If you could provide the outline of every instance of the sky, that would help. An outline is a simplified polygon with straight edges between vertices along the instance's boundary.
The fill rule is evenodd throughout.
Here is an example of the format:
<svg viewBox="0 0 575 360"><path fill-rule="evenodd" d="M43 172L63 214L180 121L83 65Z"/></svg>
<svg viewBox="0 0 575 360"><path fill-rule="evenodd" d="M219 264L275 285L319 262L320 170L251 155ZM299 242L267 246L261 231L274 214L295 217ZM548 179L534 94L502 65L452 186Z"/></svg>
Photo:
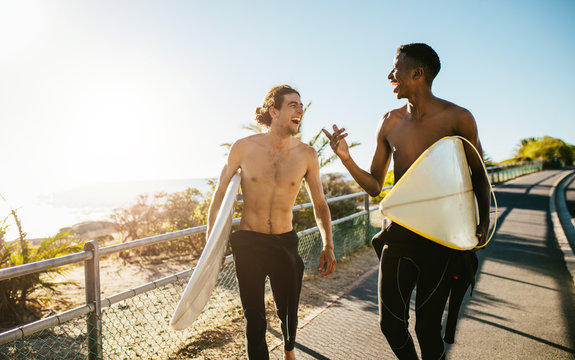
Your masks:
<svg viewBox="0 0 575 360"><path fill-rule="evenodd" d="M253 114L271 87L288 83L300 91L304 103L312 102L302 124L304 141L335 123L348 129L348 141L362 143L351 151L359 165L368 169L375 146L375 130L383 113L404 105L406 100L397 100L387 79L397 47L408 42L426 42L439 53L442 69L433 84L433 94L467 108L474 114L485 153L497 162L511 157L521 138L550 135L575 145L575 127L569 104L575 99L575 40L575 2L567 0L515 1L383 1L172 1L21 1L1 0L0 11L0 192L16 207L32 194L47 193L99 182L217 177L225 161L225 149L219 145L251 134L241 126L253 123ZM345 171L339 162L321 171Z"/></svg>

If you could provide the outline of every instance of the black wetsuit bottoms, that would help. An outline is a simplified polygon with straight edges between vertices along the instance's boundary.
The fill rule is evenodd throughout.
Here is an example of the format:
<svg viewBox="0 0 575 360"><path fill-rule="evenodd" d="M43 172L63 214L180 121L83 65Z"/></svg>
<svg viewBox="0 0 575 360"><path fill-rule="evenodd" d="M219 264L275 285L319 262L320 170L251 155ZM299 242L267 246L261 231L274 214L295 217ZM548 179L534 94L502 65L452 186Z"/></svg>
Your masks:
<svg viewBox="0 0 575 360"><path fill-rule="evenodd" d="M264 234L251 231L240 230L232 234L230 240L232 247L240 293L246 324L246 336L248 359L270 359L265 338L266 326L265 305L264 301L266 276L269 276L270 282L278 316L280 320L285 350L292 350L295 345L298 306L301 289L304 266L303 261L298 253L298 238L295 231L282 234Z"/></svg>
<svg viewBox="0 0 575 360"><path fill-rule="evenodd" d="M448 276L448 271L452 250L420 236L399 225L392 223L387 229L382 232L381 240L386 243L381 254L379 278L379 308L381 329L390 346L398 358L402 360L411 359L418 359L413 340L408 330L408 323L411 294L417 285L415 307L416 319L415 330L422 354L423 359L431 359L436 360L445 358L443 341L441 334L441 323L450 288ZM377 243L373 246L378 249Z"/></svg>

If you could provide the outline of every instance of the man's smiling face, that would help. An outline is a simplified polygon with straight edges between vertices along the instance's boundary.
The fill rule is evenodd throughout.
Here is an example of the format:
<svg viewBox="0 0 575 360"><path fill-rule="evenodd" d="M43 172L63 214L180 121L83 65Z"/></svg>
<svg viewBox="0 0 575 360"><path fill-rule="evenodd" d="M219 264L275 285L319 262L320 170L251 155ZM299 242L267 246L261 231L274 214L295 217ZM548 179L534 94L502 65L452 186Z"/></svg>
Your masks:
<svg viewBox="0 0 575 360"><path fill-rule="evenodd" d="M413 69L409 66L411 62L406 57L405 53L400 53L395 57L393 67L391 71L388 76L388 78L391 82L391 84L394 88L393 92L395 93L398 99L407 97L407 91L409 87L409 83L411 75Z"/></svg>
<svg viewBox="0 0 575 360"><path fill-rule="evenodd" d="M297 133L300 125L303 114L303 105L299 95L295 93L285 94L284 96L282 105L278 113L278 119L279 125L283 127L286 126L289 130L289 132L293 135Z"/></svg>

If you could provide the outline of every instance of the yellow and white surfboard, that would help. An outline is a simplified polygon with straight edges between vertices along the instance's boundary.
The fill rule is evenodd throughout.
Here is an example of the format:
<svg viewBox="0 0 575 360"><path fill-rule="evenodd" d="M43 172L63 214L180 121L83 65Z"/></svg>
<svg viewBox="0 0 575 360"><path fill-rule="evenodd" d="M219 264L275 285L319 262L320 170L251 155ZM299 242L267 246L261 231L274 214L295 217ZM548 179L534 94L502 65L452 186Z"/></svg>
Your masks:
<svg viewBox="0 0 575 360"><path fill-rule="evenodd" d="M473 249L477 246L476 227L478 222L475 198L471 181L470 171L461 139L458 135L440 139L425 151L418 158L389 192L380 205L383 214L394 222L424 237L451 248L461 250Z"/></svg>

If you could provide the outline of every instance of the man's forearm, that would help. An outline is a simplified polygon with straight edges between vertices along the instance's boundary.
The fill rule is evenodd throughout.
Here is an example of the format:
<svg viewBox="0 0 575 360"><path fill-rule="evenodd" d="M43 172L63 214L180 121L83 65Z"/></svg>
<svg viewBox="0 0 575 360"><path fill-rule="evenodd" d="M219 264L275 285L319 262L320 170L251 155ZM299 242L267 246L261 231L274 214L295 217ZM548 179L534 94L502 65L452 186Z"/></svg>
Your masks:
<svg viewBox="0 0 575 360"><path fill-rule="evenodd" d="M347 169L354 179L366 192L372 196L377 196L381 191L383 184L383 180L380 184L376 178L370 173L360 168L351 157L346 159L342 159L342 163Z"/></svg>
<svg viewBox="0 0 575 360"><path fill-rule="evenodd" d="M206 238L208 238L213 228L213 226L223 199L223 195L220 195L218 191L216 191L213 196L212 199L209 209L208 214L208 221L207 225Z"/></svg>
<svg viewBox="0 0 575 360"><path fill-rule="evenodd" d="M491 196L489 184L487 177L484 173L481 173L472 175L472 181L476 196L478 204L479 215L479 219L481 224L488 224L490 220L489 219L489 212L490 208Z"/></svg>
<svg viewBox="0 0 575 360"><path fill-rule="evenodd" d="M332 235L332 230L331 217L328 205L324 201L324 204L314 207L314 211L316 220L320 233L322 237L323 243L324 248L328 248L333 249L334 247Z"/></svg>

